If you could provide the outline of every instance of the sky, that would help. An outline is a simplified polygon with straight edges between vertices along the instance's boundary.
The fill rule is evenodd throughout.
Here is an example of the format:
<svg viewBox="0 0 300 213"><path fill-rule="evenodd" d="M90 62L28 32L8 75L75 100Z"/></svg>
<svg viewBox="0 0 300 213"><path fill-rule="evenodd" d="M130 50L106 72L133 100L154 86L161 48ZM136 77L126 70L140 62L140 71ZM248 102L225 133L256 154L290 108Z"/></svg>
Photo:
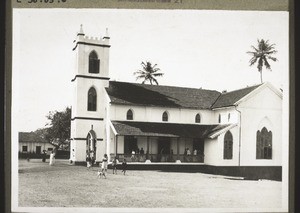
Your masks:
<svg viewBox="0 0 300 213"><path fill-rule="evenodd" d="M250 45L257 45L257 39L264 39L276 45L278 62L271 62L272 72L264 70L263 75L264 81L270 82L276 87L287 91L288 87L289 52L288 39L288 12L244 11L180 10L139 10L117 9L13 9L13 59L12 82L12 109L13 125L20 131L34 131L39 128L43 128L48 122L46 116L50 111L63 110L72 103L72 94L71 81L74 77L74 61L73 42L82 23L85 35L96 37L103 37L107 27L111 40L109 71L111 80L140 83L133 74L136 70L141 69L141 61L149 61L157 65L165 75L157 80L160 85L165 85L208 89L220 91L225 90L229 91L260 83L260 76L256 66L250 67L249 62L251 56L245 52L252 50Z"/></svg>

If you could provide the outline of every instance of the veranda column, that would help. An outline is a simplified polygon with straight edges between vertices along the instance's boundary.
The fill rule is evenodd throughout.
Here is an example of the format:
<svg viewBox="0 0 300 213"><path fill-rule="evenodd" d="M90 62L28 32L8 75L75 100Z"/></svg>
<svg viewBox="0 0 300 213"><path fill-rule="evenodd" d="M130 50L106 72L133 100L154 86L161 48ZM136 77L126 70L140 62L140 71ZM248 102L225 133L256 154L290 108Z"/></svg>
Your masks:
<svg viewBox="0 0 300 213"><path fill-rule="evenodd" d="M180 160L179 155L179 136L177 139L177 160Z"/></svg>
<svg viewBox="0 0 300 213"><path fill-rule="evenodd" d="M147 136L147 147L146 156L146 160L149 160L149 136Z"/></svg>
<svg viewBox="0 0 300 213"><path fill-rule="evenodd" d="M118 141L118 135L116 135L116 139L115 148L115 157L117 157L117 153Z"/></svg>

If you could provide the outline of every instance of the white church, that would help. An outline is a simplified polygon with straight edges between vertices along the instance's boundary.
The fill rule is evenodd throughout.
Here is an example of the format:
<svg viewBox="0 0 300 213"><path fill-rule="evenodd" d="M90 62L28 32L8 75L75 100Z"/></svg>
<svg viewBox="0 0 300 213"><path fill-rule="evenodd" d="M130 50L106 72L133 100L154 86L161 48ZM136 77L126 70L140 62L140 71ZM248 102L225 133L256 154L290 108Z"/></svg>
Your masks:
<svg viewBox="0 0 300 213"><path fill-rule="evenodd" d="M70 160L76 164L86 163L86 156L94 157L98 163L106 153L110 161L116 156L121 161L125 158L129 162L137 162L147 164L163 163L180 165L197 164L220 170L228 167L235 173L256 171L264 176L266 172L281 179L282 153L282 92L269 83L265 83L228 92L220 92L212 90L166 86L110 81L109 70L109 61L110 39L107 33L103 38L95 38L86 36L82 28L78 33L73 50L76 55L76 63L74 77L71 81L73 86L73 96L71 127L71 145Z"/></svg>

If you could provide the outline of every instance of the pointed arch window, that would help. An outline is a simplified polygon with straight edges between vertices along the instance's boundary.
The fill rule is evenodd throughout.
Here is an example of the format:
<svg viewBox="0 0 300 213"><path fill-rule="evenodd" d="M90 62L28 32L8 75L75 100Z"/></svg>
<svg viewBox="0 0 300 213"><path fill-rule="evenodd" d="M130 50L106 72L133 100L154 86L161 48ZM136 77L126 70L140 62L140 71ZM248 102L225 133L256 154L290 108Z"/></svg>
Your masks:
<svg viewBox="0 0 300 213"><path fill-rule="evenodd" d="M162 121L168 121L168 116L169 118L167 111L165 111L162 116Z"/></svg>
<svg viewBox="0 0 300 213"><path fill-rule="evenodd" d="M221 123L221 114L219 114L218 119L218 123Z"/></svg>
<svg viewBox="0 0 300 213"><path fill-rule="evenodd" d="M97 105L97 96L96 91L94 87L91 87L88 92L88 111L96 111Z"/></svg>
<svg viewBox="0 0 300 213"><path fill-rule="evenodd" d="M233 153L233 139L232 135L230 131L227 131L224 137L224 148L223 159L232 159Z"/></svg>
<svg viewBox="0 0 300 213"><path fill-rule="evenodd" d="M126 115L127 120L133 120L133 112L130 108L127 112L127 117Z"/></svg>
<svg viewBox="0 0 300 213"><path fill-rule="evenodd" d="M256 145L256 159L272 159L272 132L267 130L266 126L265 128L264 126L260 132L258 129L256 136L257 136Z"/></svg>
<svg viewBox="0 0 300 213"><path fill-rule="evenodd" d="M195 123L201 123L201 117L199 113L195 116Z"/></svg>
<svg viewBox="0 0 300 213"><path fill-rule="evenodd" d="M231 116L229 112L228 114L228 123L230 120L230 116Z"/></svg>
<svg viewBox="0 0 300 213"><path fill-rule="evenodd" d="M100 61L98 58L97 53L94 51L92 51L89 55L89 65L88 70L89 68L89 73L99 73Z"/></svg>

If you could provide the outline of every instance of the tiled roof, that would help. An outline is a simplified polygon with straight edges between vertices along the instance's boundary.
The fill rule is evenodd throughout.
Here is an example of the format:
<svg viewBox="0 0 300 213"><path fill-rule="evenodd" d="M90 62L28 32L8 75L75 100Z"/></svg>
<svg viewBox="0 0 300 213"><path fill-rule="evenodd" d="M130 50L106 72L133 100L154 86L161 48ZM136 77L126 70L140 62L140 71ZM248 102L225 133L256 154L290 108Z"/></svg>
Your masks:
<svg viewBox="0 0 300 213"><path fill-rule="evenodd" d="M39 136L39 135L34 132L19 132L19 142L40 142L47 143L47 141Z"/></svg>
<svg viewBox="0 0 300 213"><path fill-rule="evenodd" d="M218 108L232 106L239 100L254 90L260 86L262 85L260 84L261 85L257 85L249 87L248 87L241 89L229 92L223 93L220 96L213 105L212 108Z"/></svg>
<svg viewBox="0 0 300 213"><path fill-rule="evenodd" d="M122 121L111 121L118 135L122 135L143 136L149 136L172 137L177 137L200 138L204 138L208 135L220 129L228 126L229 125L203 125L189 124L167 123L141 122Z"/></svg>
<svg viewBox="0 0 300 213"><path fill-rule="evenodd" d="M109 81L109 86L106 90L111 100L111 103L117 104L130 105L145 105L149 106L170 107L180 108L201 109L207 109L231 106L237 101L261 85L253 86L229 92L225 93L221 93L214 90L210 90L191 88L155 85L152 85L112 81Z"/></svg>
<svg viewBox="0 0 300 213"><path fill-rule="evenodd" d="M143 105L152 106L169 107L184 108L205 109L209 109L218 97L221 94L217 91L192 88L177 87L140 84L110 81L109 88L106 89L112 103L118 104L133 105Z"/></svg>

